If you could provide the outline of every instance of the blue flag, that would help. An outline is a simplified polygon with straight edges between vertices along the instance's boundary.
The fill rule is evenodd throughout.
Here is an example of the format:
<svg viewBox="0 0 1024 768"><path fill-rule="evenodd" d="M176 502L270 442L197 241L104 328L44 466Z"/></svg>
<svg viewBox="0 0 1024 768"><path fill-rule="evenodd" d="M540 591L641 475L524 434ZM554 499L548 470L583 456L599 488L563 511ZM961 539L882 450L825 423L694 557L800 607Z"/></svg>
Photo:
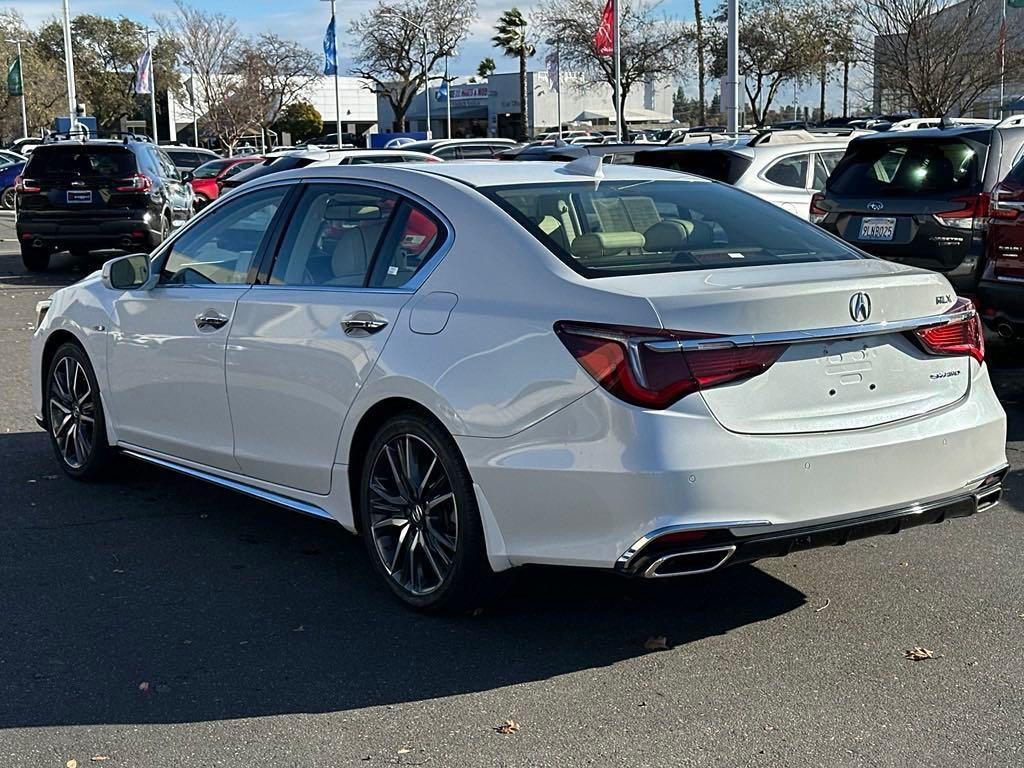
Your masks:
<svg viewBox="0 0 1024 768"><path fill-rule="evenodd" d="M331 20L326 30L323 42L323 47L325 56L324 75L337 75L337 57L335 27L335 18L333 14Z"/></svg>
<svg viewBox="0 0 1024 768"><path fill-rule="evenodd" d="M439 102L446 100L448 96L449 89L449 85L447 80L443 80L441 84L435 91L435 100Z"/></svg>

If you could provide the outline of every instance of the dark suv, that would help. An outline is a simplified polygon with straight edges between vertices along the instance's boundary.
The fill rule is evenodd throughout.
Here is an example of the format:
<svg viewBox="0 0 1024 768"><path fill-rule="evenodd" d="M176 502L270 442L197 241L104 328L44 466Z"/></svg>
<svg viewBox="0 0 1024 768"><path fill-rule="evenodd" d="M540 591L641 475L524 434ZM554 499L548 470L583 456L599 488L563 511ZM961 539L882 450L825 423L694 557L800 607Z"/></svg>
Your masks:
<svg viewBox="0 0 1024 768"><path fill-rule="evenodd" d="M858 247L884 259L942 272L958 292L974 294L984 265L990 194L1019 157L1024 146L1024 128L1016 125L968 126L885 132L854 139L828 179L825 190L812 199L809 219Z"/></svg>
<svg viewBox="0 0 1024 768"><path fill-rule="evenodd" d="M192 192L166 154L150 142L128 138L123 140L58 141L41 145L34 150L16 186L17 234L25 267L30 271L45 271L53 251L67 249L76 256L86 256L90 250L108 248L148 250L159 244L178 222L188 219L192 213Z"/></svg>

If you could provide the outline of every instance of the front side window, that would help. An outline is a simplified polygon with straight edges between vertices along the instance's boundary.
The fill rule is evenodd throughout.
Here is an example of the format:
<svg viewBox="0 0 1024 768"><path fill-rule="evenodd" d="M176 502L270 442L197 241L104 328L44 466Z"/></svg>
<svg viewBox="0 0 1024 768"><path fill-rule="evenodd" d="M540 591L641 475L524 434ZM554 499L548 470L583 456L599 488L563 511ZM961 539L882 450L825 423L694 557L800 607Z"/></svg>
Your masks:
<svg viewBox="0 0 1024 768"><path fill-rule="evenodd" d="M161 272L160 284L165 285L243 285L249 283L249 274L276 213L289 189L284 185L251 192L231 201L198 222L174 240Z"/></svg>
<svg viewBox="0 0 1024 768"><path fill-rule="evenodd" d="M792 188L805 188L809 158L807 153L783 158L775 163L765 171L764 176L767 180L780 185Z"/></svg>
<svg viewBox="0 0 1024 768"><path fill-rule="evenodd" d="M720 184L681 180L605 181L595 186L594 182L557 182L495 187L481 190L563 261L585 277L597 277L865 258L858 252L807 223L773 205Z"/></svg>

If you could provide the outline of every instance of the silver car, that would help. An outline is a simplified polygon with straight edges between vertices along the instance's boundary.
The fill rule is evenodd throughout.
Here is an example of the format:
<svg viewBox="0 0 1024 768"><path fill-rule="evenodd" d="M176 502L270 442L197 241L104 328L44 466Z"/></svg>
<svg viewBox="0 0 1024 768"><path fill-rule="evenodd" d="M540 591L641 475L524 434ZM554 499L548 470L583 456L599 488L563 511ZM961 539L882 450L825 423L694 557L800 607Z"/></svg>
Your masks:
<svg viewBox="0 0 1024 768"><path fill-rule="evenodd" d="M823 188L829 175L842 157L849 141L860 132L836 133L813 133L801 130L765 132L757 135L745 135L735 138L713 135L700 139L687 138L685 142L636 153L634 163L693 173L730 184L755 195L807 220L812 196Z"/></svg>

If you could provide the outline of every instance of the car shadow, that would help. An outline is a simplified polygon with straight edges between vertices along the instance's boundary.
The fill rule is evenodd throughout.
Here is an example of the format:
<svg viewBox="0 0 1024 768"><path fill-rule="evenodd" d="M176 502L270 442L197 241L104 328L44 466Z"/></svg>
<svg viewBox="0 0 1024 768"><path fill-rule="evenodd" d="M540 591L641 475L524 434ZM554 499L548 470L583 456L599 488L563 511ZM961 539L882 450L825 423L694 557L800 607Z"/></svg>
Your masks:
<svg viewBox="0 0 1024 768"><path fill-rule="evenodd" d="M53 254L47 271L34 273L26 272L17 254L0 254L0 286L20 287L61 288L76 282L101 268L104 262L123 253L115 250L94 251L86 257L76 257L67 252L58 252Z"/></svg>
<svg viewBox="0 0 1024 768"><path fill-rule="evenodd" d="M3 640L0 644L0 728L47 725L188 722L291 713L337 711L483 691L614 664L645 653L645 640L661 635L674 647L784 614L805 604L805 595L752 566L740 566L707 578L631 582L606 573L555 569L524 570L513 587L476 616L438 617L419 615L399 605L371 570L360 540L330 522L305 517L138 462L123 460L117 483L77 484L60 475L43 432L0 434L0 563Z"/></svg>

